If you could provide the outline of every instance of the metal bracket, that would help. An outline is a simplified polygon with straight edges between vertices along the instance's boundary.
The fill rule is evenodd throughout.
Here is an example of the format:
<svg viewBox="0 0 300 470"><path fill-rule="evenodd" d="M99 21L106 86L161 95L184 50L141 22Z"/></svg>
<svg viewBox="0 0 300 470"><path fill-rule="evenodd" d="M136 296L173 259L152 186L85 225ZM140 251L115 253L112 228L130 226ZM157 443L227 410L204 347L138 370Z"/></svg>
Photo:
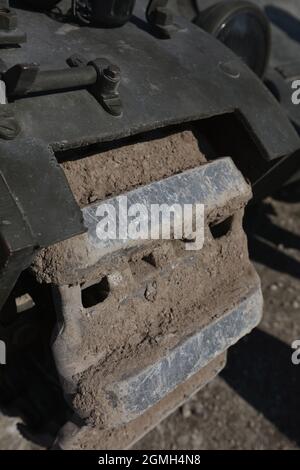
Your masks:
<svg viewBox="0 0 300 470"><path fill-rule="evenodd" d="M97 80L95 84L91 89L91 92L102 105L105 110L110 114L114 116L122 116L123 110L122 102L118 91L121 80L121 71L119 67L110 63L104 59L97 59L87 64L94 67L97 73Z"/></svg>
<svg viewBox="0 0 300 470"><path fill-rule="evenodd" d="M112 115L117 116L121 116L123 113L123 108L121 99L119 93L119 86L121 82L121 71L119 67L111 63L106 59L101 58L88 62L80 55L75 54L68 59L67 62L70 67L79 67L81 68L91 66L97 71L97 80L90 90L91 92L101 104L106 111Z"/></svg>
<svg viewBox="0 0 300 470"><path fill-rule="evenodd" d="M108 113L114 116L121 116L123 109L121 99L118 91L121 80L121 71L119 67L110 63L105 59L97 59L87 63L84 59L73 56L66 61L71 68L63 70L58 70L40 71L38 64L18 64L12 67L3 74L3 80L6 84L7 94L9 98L22 97L34 94L47 93L80 88L87 88L95 97Z"/></svg>
<svg viewBox="0 0 300 470"><path fill-rule="evenodd" d="M14 45L18 45L22 43L26 42L26 34L22 32L18 29L18 18L16 12L10 8L8 0L1 0L0 3L0 46Z"/></svg>

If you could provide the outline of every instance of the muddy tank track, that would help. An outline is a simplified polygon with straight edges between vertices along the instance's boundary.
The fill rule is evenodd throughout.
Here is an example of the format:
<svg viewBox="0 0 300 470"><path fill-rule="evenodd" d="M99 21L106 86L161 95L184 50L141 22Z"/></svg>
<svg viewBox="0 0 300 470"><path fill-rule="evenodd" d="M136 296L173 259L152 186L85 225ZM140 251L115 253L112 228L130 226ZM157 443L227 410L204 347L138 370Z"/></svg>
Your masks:
<svg viewBox="0 0 300 470"><path fill-rule="evenodd" d="M59 411L46 433L49 437L49 445L59 448L128 448L216 375L225 366L227 349L258 324L261 316L262 304L259 280L248 258L247 241L242 226L244 208L251 196L251 189L229 157L209 163L201 150L203 141L196 125L187 125L143 136L116 148L104 148L97 153L79 154L74 152L62 155L60 162L82 212L88 230L86 234L75 237L39 251L27 274L30 293L24 284L17 297L19 305L26 300L23 313L47 317L52 330L51 351L47 345L49 330L45 326L40 368L46 376L41 381L44 387L51 382L50 390L57 401ZM125 194L129 201L170 202L176 197L178 202L205 203L205 241L202 250L188 251L185 246L187 240L111 241L107 245L93 239L96 208L103 202L115 203L118 197ZM49 414L45 413L32 427L48 427ZM53 402L47 396L45 410L53 410ZM38 399L31 411L32 416L39 415ZM30 421L30 406L26 403L25 412ZM35 299L35 307L29 300ZM35 391L33 397L42 393ZM37 370L32 364L29 369ZM36 334L40 341L39 329Z"/></svg>

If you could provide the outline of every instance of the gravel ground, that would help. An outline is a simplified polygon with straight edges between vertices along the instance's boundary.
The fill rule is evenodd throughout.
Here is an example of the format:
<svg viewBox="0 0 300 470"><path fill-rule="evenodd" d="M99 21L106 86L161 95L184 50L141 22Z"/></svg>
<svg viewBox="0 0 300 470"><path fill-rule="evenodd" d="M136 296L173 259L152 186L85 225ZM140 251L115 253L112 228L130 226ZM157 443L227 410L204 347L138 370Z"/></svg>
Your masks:
<svg viewBox="0 0 300 470"><path fill-rule="evenodd" d="M254 262L261 277L265 300L264 319L258 328L229 351L227 366L219 377L212 382L135 446L137 449L297 449L300 444L300 366L293 365L291 361L291 343L300 336L300 192L284 190L275 199L268 199L252 210L248 217L249 248ZM22 437L19 431L22 427L20 418L7 416L3 414L0 418L0 449L34 449L36 445Z"/></svg>

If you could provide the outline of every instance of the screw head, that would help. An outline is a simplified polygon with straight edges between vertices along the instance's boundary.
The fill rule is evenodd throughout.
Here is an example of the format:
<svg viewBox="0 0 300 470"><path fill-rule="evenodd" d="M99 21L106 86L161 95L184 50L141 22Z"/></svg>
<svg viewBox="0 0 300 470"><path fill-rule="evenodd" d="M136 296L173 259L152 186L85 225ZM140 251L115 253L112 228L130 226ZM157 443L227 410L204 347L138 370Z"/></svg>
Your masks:
<svg viewBox="0 0 300 470"><path fill-rule="evenodd" d="M121 76L121 71L119 67L115 65L109 65L108 67L104 69L104 72L105 76L113 80L117 80L116 81L120 80Z"/></svg>
<svg viewBox="0 0 300 470"><path fill-rule="evenodd" d="M223 73L232 78L237 79L240 77L240 72L236 67L234 63L230 62L224 62L226 63L220 62L219 65L219 67Z"/></svg>

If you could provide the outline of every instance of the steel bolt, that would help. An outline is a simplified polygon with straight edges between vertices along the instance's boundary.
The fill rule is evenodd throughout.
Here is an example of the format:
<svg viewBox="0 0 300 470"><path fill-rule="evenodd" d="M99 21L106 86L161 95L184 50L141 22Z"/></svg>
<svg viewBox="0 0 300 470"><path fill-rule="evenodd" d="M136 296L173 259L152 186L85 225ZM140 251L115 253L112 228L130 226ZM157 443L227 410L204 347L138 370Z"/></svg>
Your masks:
<svg viewBox="0 0 300 470"><path fill-rule="evenodd" d="M16 13L9 9L4 7L3 7L1 8L0 9L0 29L5 31L9 31L13 30L17 28L17 17Z"/></svg>
<svg viewBox="0 0 300 470"><path fill-rule="evenodd" d="M115 65L110 65L106 68L105 68L103 72L106 77L111 79L114 80L119 81L121 77L121 71L119 67Z"/></svg>
<svg viewBox="0 0 300 470"><path fill-rule="evenodd" d="M174 18L172 13L168 8L160 7L159 7L153 12L154 16L154 21L156 25L161 26L168 26L174 23Z"/></svg>

